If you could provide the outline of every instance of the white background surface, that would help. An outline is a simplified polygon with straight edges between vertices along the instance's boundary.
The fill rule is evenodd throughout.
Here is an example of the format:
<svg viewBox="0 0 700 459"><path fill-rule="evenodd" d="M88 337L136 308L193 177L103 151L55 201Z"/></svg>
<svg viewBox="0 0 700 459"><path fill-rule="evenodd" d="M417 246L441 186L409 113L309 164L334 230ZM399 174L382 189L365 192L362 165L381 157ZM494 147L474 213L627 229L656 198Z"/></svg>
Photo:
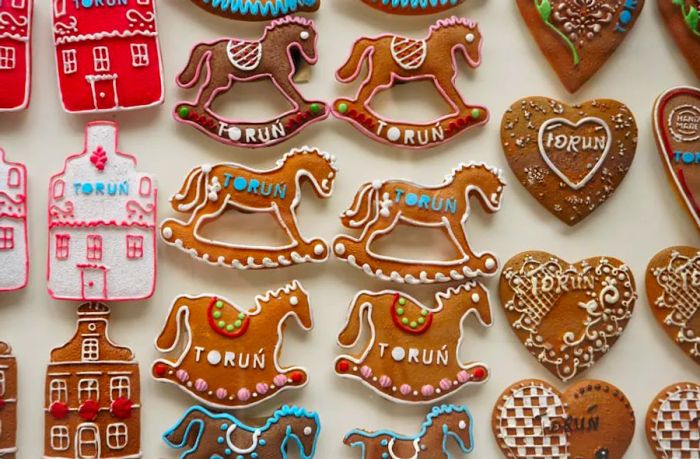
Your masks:
<svg viewBox="0 0 700 459"><path fill-rule="evenodd" d="M632 265L641 295L628 329L607 357L583 376L605 379L621 387L630 398L638 416L637 434L626 457L636 459L651 458L643 431L643 418L654 395L666 385L683 380L698 381L698 367L671 343L655 323L642 290L646 263L657 251L673 244L698 244L698 233L668 184L654 144L650 120L653 101L661 91L678 84L696 84L696 80L667 35L653 0L648 1L637 27L607 65L577 96L568 96L532 40L512 0L471 0L455 11L479 21L485 38L483 66L475 72L462 63L458 82L468 100L492 109L491 123L432 151L400 151L371 142L342 121L329 119L283 145L265 150L247 151L223 146L172 120L171 111L177 101L195 96L177 89L173 77L185 65L191 45L220 36L257 37L264 26L226 21L205 13L184 0L160 0L159 23L164 57L167 93L164 107L106 117L121 122L121 150L138 155L140 168L158 175L160 190L160 219L176 215L166 204L192 166L233 160L258 168L269 167L287 149L308 143L335 154L341 171L332 200L321 202L306 188L300 211L303 233L331 238L342 230L337 215L349 205L360 183L377 178L409 178L425 184L437 183L461 161L482 161L503 168L509 183L502 211L489 217L477 205L467 228L475 249L496 251L502 262L524 249L545 249L572 261L594 255L612 255ZM340 353L334 342L352 298L358 290L391 288L338 261L265 272L241 272L208 266L160 243L158 287L152 301L113 305L112 337L118 343L133 346L142 366L142 447L145 458L178 458L159 438L193 401L175 387L150 380L150 363L158 356L152 344L172 299L179 294L217 293L250 307L255 295L298 278L310 293L317 324L308 336L289 326L282 363L305 365L312 379L306 390L287 393L245 413L253 417L271 413L280 403L296 403L321 413L323 429L317 457L359 457L359 451L342 446L343 434L355 427L390 429L415 434L429 408L399 406L379 398L357 382L335 377L332 360ZM26 291L0 297L0 337L13 345L20 364L19 458L36 458L42 456L44 373L50 350L73 336L76 304L52 301L46 292L45 271L47 182L50 175L60 170L65 157L81 149L84 123L94 118L64 114L59 105L52 49L49 0L37 0L34 30L34 95L28 112L0 116L0 142L12 160L26 161L29 172L31 279ZM506 108L518 98L531 95L551 96L570 103L597 97L612 97L628 104L636 115L640 130L639 148L631 172L608 203L575 228L566 227L546 211L516 182L505 161L499 142L499 121ZM448 401L469 405L475 418L476 449L471 457L500 458L490 427L491 408L504 387L527 376L554 379L528 354L509 329L496 294L497 279L491 279L494 326L487 330L468 322L462 353L464 360L480 360L492 366L492 379L483 386L466 388ZM391 31L420 38L436 18L394 18L365 7L357 0L326 0L315 20L321 36L319 61L310 83L301 88L305 96L330 100L356 90L334 82L333 72L344 62L356 37ZM438 100L431 88L418 84L381 97L376 106L386 114L419 113L414 119L426 119L442 112L442 106L422 103L420 99ZM228 114L251 115L273 114L285 107L275 98L263 98L271 86L255 84L237 90L220 109ZM269 216L230 218L225 226L230 238L270 242L280 233L256 234L275 225ZM452 253L440 234L401 232L393 246L424 244L433 252ZM435 287L422 287L406 290L431 305Z"/></svg>

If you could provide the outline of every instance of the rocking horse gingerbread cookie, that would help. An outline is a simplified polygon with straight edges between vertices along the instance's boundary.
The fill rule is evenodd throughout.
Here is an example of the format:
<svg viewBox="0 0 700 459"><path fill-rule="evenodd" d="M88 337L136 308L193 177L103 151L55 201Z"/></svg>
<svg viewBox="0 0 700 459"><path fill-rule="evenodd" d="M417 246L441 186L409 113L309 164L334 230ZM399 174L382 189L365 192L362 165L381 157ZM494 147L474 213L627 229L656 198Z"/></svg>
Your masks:
<svg viewBox="0 0 700 459"><path fill-rule="evenodd" d="M207 165L196 168L187 176L182 188L170 201L175 211L192 213L187 222L167 218L161 225L161 234L164 241L189 253L196 258L215 265L237 268L242 270L275 268L310 262L323 262L329 257L327 242L320 238L306 240L299 231L296 214L301 198L300 187L304 180L311 182L316 195L322 198L330 198L337 172L332 155L306 147L287 153L272 170L257 171L238 164L224 163L212 166ZM237 245L204 237L201 233L205 225L230 210L269 213L275 216L279 225L286 231L291 241L286 246L268 247Z"/></svg>
<svg viewBox="0 0 700 459"><path fill-rule="evenodd" d="M298 64L302 62L312 65L317 62L317 34L313 21L298 17L287 17L273 21L266 29L263 36L257 42L234 38L225 38L209 43L201 43L194 48L186 67L177 78L177 83L180 87L190 89L201 83L195 102L184 102L177 105L174 116L176 120L194 127L213 139L232 146L250 148L269 147L289 139L311 124L324 120L331 114L324 102L306 100L297 90L294 79L299 69ZM263 122L230 120L215 112L213 106L216 99L230 90L235 83L256 81L268 78L292 106L290 110L272 119Z"/></svg>
<svg viewBox="0 0 700 459"><path fill-rule="evenodd" d="M488 213L494 213L500 209L505 183L501 177L501 171L483 164L468 163L459 165L439 186L425 186L402 180L376 181L362 185L349 209L341 215L341 221L347 228L364 230L359 239L343 235L337 237L333 245L336 256L352 265L382 280L411 284L427 284L460 281L480 275L494 275L498 269L498 259L491 253L480 254L473 251L468 241L464 226L471 212L469 199L474 196ZM400 222L419 227L440 227L453 243L458 252L458 259L446 261L421 261L395 258L375 253L372 249L372 243L391 232Z"/></svg>
<svg viewBox="0 0 700 459"><path fill-rule="evenodd" d="M200 406L194 406L188 410L178 422L167 432L163 435L163 439L168 446L174 449L186 450L181 454L180 459L213 459L226 457L264 459L287 459L290 447L296 447L302 459L314 459L321 428L320 420L318 414L299 407L283 406L258 425L250 426L230 414L214 413Z"/></svg>
<svg viewBox="0 0 700 459"><path fill-rule="evenodd" d="M344 66L337 72L336 77L339 82L350 83L358 78L366 61L369 66L369 73L354 99L340 99L334 102L333 111L335 116L349 122L360 131L377 141L402 148L419 149L429 148L451 140L467 129L485 124L489 118L489 113L485 107L468 104L455 86L457 74L456 56L463 56L470 67L477 68L481 62L482 35L477 23L465 18L452 17L440 20L430 28L429 35L424 39L414 39L388 34L373 38L361 38L355 43L350 57ZM374 111L370 104L376 94L397 84L418 80L432 81L439 93L453 111L438 119L422 123L395 121L382 117Z"/></svg>
<svg viewBox="0 0 700 459"><path fill-rule="evenodd" d="M344 348L356 348L367 321L370 331L368 342L361 353L341 356L335 362L336 373L341 377L359 380L381 396L391 401L412 404L434 403L469 385L483 383L488 379L489 371L485 364L472 362L464 364L459 361L459 350L463 337L463 323L473 313L483 327L490 327L492 320L489 295L487 290L478 282L470 282L457 288L451 288L436 295L437 306L433 308L424 305L409 296L395 291L371 292L365 291L358 294L352 302L345 325L338 338L338 345Z"/></svg>
<svg viewBox="0 0 700 459"><path fill-rule="evenodd" d="M421 427L421 431L415 436L405 436L386 430L375 432L370 432L363 430L354 430L347 434L344 440L345 445L361 449L361 459L413 458L414 459L435 459L439 457L450 457L449 441L453 440L457 445L460 451L466 455L474 450L474 423L470 412L466 406L442 405L431 410Z"/></svg>
<svg viewBox="0 0 700 459"><path fill-rule="evenodd" d="M195 4L201 8L213 14L230 19L252 21L265 21L295 13L310 12L316 11L320 6L321 0L190 0Z"/></svg>
<svg viewBox="0 0 700 459"><path fill-rule="evenodd" d="M196 297L182 296L177 299L171 308L165 323L155 343L158 351L162 353L171 353L178 349L183 349L176 360L158 359L151 368L155 380L174 384L202 403L214 408L231 410L253 406L286 390L302 388L308 383L307 372L301 367L283 368L278 362L282 347L283 333L287 319L294 318L304 331L311 331L313 323L308 295L300 284L296 281L280 289L255 298L255 308L244 309L218 296L207 295Z"/></svg>

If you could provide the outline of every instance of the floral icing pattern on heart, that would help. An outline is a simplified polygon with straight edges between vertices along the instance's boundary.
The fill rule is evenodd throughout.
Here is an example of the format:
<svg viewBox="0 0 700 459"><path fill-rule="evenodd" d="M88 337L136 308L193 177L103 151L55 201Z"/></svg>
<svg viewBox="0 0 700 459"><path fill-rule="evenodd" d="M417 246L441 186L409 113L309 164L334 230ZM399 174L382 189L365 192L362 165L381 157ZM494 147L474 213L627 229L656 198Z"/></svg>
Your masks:
<svg viewBox="0 0 700 459"><path fill-rule="evenodd" d="M700 78L700 0L657 0L660 13L673 39L696 75Z"/></svg>
<svg viewBox="0 0 700 459"><path fill-rule="evenodd" d="M517 336L533 356L558 378L565 382L592 366L610 350L622 333L631 317L636 299L635 282L630 268L619 260L601 257L590 258L575 264L570 264L550 254L543 252L526 252L515 256L505 266L501 276L500 289L501 300L508 320Z"/></svg>
<svg viewBox="0 0 700 459"><path fill-rule="evenodd" d="M685 382L672 385L662 390L651 404L647 413L646 424L647 440L657 459L694 459L700 450L700 386L694 383Z"/></svg>

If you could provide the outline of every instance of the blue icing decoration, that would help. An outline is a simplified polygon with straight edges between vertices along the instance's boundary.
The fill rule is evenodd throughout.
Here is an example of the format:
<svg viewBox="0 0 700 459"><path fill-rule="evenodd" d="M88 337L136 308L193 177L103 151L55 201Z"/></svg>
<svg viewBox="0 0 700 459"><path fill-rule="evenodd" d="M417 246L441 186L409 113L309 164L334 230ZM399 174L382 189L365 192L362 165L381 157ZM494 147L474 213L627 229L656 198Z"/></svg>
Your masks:
<svg viewBox="0 0 700 459"><path fill-rule="evenodd" d="M632 22L634 18L634 14L637 9L639 0L626 0L623 6L623 10L620 14L620 17L615 29L616 31L624 33L628 31L627 26Z"/></svg>
<svg viewBox="0 0 700 459"><path fill-rule="evenodd" d="M393 8L425 9L429 7L440 7L449 5L454 6L458 4L459 0L379 0L382 5L389 6ZM378 0L374 0L375 4Z"/></svg>
<svg viewBox="0 0 700 459"><path fill-rule="evenodd" d="M275 0L265 3L260 0L203 0L204 3L210 4L214 8L220 9L223 13L228 13L244 15L274 16L274 17L293 13L302 8L315 6L319 0Z"/></svg>

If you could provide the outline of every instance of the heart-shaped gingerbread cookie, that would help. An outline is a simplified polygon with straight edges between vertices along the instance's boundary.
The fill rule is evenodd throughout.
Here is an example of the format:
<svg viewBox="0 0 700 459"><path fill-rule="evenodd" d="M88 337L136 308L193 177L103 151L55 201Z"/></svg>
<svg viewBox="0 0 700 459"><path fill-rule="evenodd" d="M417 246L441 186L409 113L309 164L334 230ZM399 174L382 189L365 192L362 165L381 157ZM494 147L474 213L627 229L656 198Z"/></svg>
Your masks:
<svg viewBox="0 0 700 459"><path fill-rule="evenodd" d="M646 433L649 444L657 459L690 459L697 458L700 450L700 386L694 383L685 382L672 385L662 390L650 405L646 419Z"/></svg>
<svg viewBox="0 0 700 459"><path fill-rule="evenodd" d="M623 332L632 314L637 296L633 275L629 267L620 261L612 258L598 257L590 258L571 265L550 253L533 251L519 254L509 260L502 271L500 283L500 297L508 320L517 336L531 354L553 374L565 382L592 366L609 351Z"/></svg>
<svg viewBox="0 0 700 459"><path fill-rule="evenodd" d="M646 275L646 285L647 295L653 314L668 336L689 356L700 365L700 249L684 246L667 248L658 254L650 261Z"/></svg>
<svg viewBox="0 0 700 459"><path fill-rule="evenodd" d="M643 8L645 0L516 0L517 6L541 50L556 72L564 85L571 93L575 92L598 71L626 37L635 24Z"/></svg>
<svg viewBox="0 0 700 459"><path fill-rule="evenodd" d="M662 17L671 35L679 48L698 78L700 78L700 0L657 0L659 9Z"/></svg>
<svg viewBox="0 0 700 459"><path fill-rule="evenodd" d="M667 91L657 99L654 109L654 129L659 151L668 174L687 210L700 230L700 89L689 87L677 87Z"/></svg>
<svg viewBox="0 0 700 459"><path fill-rule="evenodd" d="M570 106L555 100L543 97L530 97L519 100L510 107L504 115L501 126L501 138L505 154L511 168L524 187L550 212L569 225L575 225L593 212L611 196L623 180L631 166L637 147L638 133L636 121L628 107L617 101L606 99L591 101L580 105Z"/></svg>
<svg viewBox="0 0 700 459"><path fill-rule="evenodd" d="M539 380L524 380L509 387L497 401L492 418L492 428L499 446L506 457L514 459L546 458L551 459L622 459L634 435L635 417L631 404L621 390L606 382L594 380L581 381L562 393L546 382Z"/></svg>

